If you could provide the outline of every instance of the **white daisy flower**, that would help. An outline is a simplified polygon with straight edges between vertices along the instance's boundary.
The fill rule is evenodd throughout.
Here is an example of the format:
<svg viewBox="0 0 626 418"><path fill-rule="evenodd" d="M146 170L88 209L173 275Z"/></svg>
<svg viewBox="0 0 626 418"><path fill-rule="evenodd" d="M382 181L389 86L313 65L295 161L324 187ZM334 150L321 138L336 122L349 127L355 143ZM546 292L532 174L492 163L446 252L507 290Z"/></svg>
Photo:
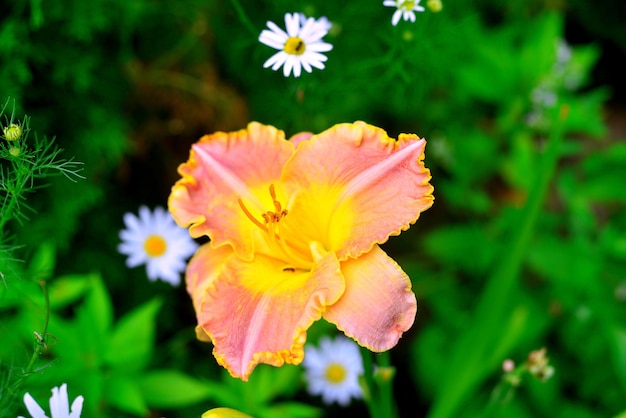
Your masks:
<svg viewBox="0 0 626 418"><path fill-rule="evenodd" d="M298 16L300 21L300 25L303 26L305 25L308 19L313 19L318 26L319 24L319 29L324 30L327 32L329 32L332 26L331 22L325 17L322 17L316 20L313 18L307 18L305 14L303 13L298 13Z"/></svg>
<svg viewBox="0 0 626 418"><path fill-rule="evenodd" d="M325 18L318 19L308 18L299 13L287 14L285 16L286 32L271 21L266 22L269 28L262 31L259 37L260 42L280 51L264 62L263 68L271 67L273 71L283 66L283 74L287 78L293 70L294 77L300 77L302 67L311 74L313 67L320 69L325 69L324 63L328 58L321 53L332 50L332 45L321 40L327 34L331 23Z"/></svg>
<svg viewBox="0 0 626 418"><path fill-rule="evenodd" d="M306 377L308 384L308 391L313 395L321 395L324 403L329 404L336 402L343 406L347 406L352 398L362 398L362 391L358 381L359 376L363 374L362 358L358 346L352 341L339 335L335 340L325 337L321 338L319 349L309 345L305 346L305 356L303 362L306 372Z"/></svg>
<svg viewBox="0 0 626 418"><path fill-rule="evenodd" d="M69 405L67 389L67 385L63 383L60 388L56 387L52 388L52 396L49 402L51 418L80 418L83 404L83 396L79 396L72 402L71 409ZM43 409L37 403L29 393L24 394L24 402L27 409L32 418L48 418ZM17 418L25 418L20 416Z"/></svg>
<svg viewBox="0 0 626 418"><path fill-rule="evenodd" d="M385 0L383 3L384 6L395 7L397 8L393 15L392 19L392 23L395 27L400 20L401 16L405 21L409 20L414 23L416 19L415 12L422 12L426 9L422 6L420 6L420 0Z"/></svg>
<svg viewBox="0 0 626 418"><path fill-rule="evenodd" d="M118 252L128 256L126 263L129 269L146 263L147 277L152 281L159 279L168 282L174 286L180 283L181 273L186 269L186 261L196 250L198 246L185 229L178 226L175 222L170 213L161 207L156 207L153 213L144 205L139 210L139 217L127 212L124 216L125 229L119 233L122 242L118 247Z"/></svg>

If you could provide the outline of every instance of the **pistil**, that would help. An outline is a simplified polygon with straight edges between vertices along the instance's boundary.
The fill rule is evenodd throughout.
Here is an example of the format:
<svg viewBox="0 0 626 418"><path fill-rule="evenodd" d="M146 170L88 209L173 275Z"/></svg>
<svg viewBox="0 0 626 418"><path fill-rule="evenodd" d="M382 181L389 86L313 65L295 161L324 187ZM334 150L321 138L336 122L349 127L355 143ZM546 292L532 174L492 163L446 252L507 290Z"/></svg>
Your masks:
<svg viewBox="0 0 626 418"><path fill-rule="evenodd" d="M277 198L274 185L270 184L269 191L274 207L274 211L268 211L260 215L263 219L264 223L257 219L248 209L241 198L238 198L238 204L248 219L255 225L268 235L268 242L273 251L284 254L285 258L294 261L299 266L307 268L311 268L313 263L300 255L281 237L280 230L280 220L287 216L288 210L283 208Z"/></svg>

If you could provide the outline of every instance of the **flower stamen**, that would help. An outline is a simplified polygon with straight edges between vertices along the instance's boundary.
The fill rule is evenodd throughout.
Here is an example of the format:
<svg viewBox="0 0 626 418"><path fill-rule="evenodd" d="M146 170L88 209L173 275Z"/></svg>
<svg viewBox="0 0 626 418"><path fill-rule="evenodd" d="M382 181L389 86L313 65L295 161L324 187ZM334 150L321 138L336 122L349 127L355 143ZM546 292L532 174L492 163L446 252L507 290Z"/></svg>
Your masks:
<svg viewBox="0 0 626 418"><path fill-rule="evenodd" d="M253 224L254 224L262 230L267 233L268 231L267 227L256 219L252 214L247 208L240 197L237 200L240 207L249 220L253 222Z"/></svg>
<svg viewBox="0 0 626 418"><path fill-rule="evenodd" d="M243 202L241 198L238 198L238 203L244 213L249 220L267 234L270 247L277 251L281 252L291 259L297 262L299 266L308 269L312 267L313 263L309 260L302 256L288 244L285 240L281 238L280 232L280 221L288 214L288 210L283 208L277 197L274 185L270 184L269 191L275 211L268 211L260 215L265 223L261 223L248 209Z"/></svg>

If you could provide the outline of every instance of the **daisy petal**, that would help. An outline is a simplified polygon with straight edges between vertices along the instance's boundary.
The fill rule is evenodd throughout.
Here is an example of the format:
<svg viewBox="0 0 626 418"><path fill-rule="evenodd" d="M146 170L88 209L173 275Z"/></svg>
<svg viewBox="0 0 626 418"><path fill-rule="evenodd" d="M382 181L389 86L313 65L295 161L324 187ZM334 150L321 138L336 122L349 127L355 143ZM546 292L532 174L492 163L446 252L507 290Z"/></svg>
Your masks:
<svg viewBox="0 0 626 418"><path fill-rule="evenodd" d="M310 73L312 72L312 68L308 61L303 59L300 63L306 72Z"/></svg>
<svg viewBox="0 0 626 418"><path fill-rule="evenodd" d="M284 31L277 25L274 22L268 21L267 24L271 31L275 33L279 36L285 40L287 40L289 36L285 31Z"/></svg>
<svg viewBox="0 0 626 418"><path fill-rule="evenodd" d="M333 47L331 44L323 42L316 42L318 43L313 43L307 46L307 53L308 51L317 52L327 52L333 49Z"/></svg>
<svg viewBox="0 0 626 418"><path fill-rule="evenodd" d="M275 70L281 66L284 62L286 58L286 54L282 51L280 51L275 54L268 59L263 65L264 69L268 67L273 66L272 69Z"/></svg>
<svg viewBox="0 0 626 418"><path fill-rule="evenodd" d="M294 65L295 59L292 55L288 55L284 64L283 69L283 73L285 77L289 76Z"/></svg>
<svg viewBox="0 0 626 418"><path fill-rule="evenodd" d="M300 77L301 73L301 65L303 61L298 60L294 60L293 65L293 69L294 77Z"/></svg>
<svg viewBox="0 0 626 418"><path fill-rule="evenodd" d="M402 18L403 12L400 10L396 10L393 15L392 20L392 25L395 26L399 23L401 16Z"/></svg>
<svg viewBox="0 0 626 418"><path fill-rule="evenodd" d="M23 400L26 407L30 415L34 418L47 418L47 417L44 411L29 393L25 393Z"/></svg>
<svg viewBox="0 0 626 418"><path fill-rule="evenodd" d="M71 406L71 412L68 418L80 418L80 417L82 410L84 400L83 396L78 396L73 402Z"/></svg>
<svg viewBox="0 0 626 418"><path fill-rule="evenodd" d="M319 63L326 62L328 58L325 56L316 52L310 52L306 54L307 61L312 64L315 63Z"/></svg>
<svg viewBox="0 0 626 418"><path fill-rule="evenodd" d="M283 49L285 41L286 40L270 31L264 30L259 37L259 41L264 44L276 49L281 50Z"/></svg>
<svg viewBox="0 0 626 418"><path fill-rule="evenodd" d="M285 21L287 32L287 34L291 37L299 36L298 35L300 31L300 26L299 17L297 13L291 14L287 13L285 16Z"/></svg>

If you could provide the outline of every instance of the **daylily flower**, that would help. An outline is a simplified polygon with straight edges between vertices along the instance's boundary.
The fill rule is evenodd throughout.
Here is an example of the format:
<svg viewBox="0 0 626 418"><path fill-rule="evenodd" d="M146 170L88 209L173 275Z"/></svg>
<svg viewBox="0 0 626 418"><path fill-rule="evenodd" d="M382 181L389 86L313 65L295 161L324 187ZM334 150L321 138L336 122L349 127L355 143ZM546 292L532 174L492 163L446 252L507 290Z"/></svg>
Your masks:
<svg viewBox="0 0 626 418"><path fill-rule="evenodd" d="M303 360L306 331L313 322L323 317L366 348L378 352L394 347L401 336L413 323L417 306L408 275L378 246L409 227L433 202L430 172L423 164L425 141L412 134L401 134L397 142L381 129L361 122L337 125L317 135L301 133L286 142L283 132L272 127L253 122L244 130L228 133L220 132L205 136L192 146L189 159L178 168L182 178L173 186L168 206L179 226L189 226L192 237L209 236L210 242L200 247L190 262L186 272L187 289L192 298L198 321L196 332L199 339L214 343L214 357L234 376L246 380L256 365L262 363L280 366L285 363L299 364Z"/></svg>

